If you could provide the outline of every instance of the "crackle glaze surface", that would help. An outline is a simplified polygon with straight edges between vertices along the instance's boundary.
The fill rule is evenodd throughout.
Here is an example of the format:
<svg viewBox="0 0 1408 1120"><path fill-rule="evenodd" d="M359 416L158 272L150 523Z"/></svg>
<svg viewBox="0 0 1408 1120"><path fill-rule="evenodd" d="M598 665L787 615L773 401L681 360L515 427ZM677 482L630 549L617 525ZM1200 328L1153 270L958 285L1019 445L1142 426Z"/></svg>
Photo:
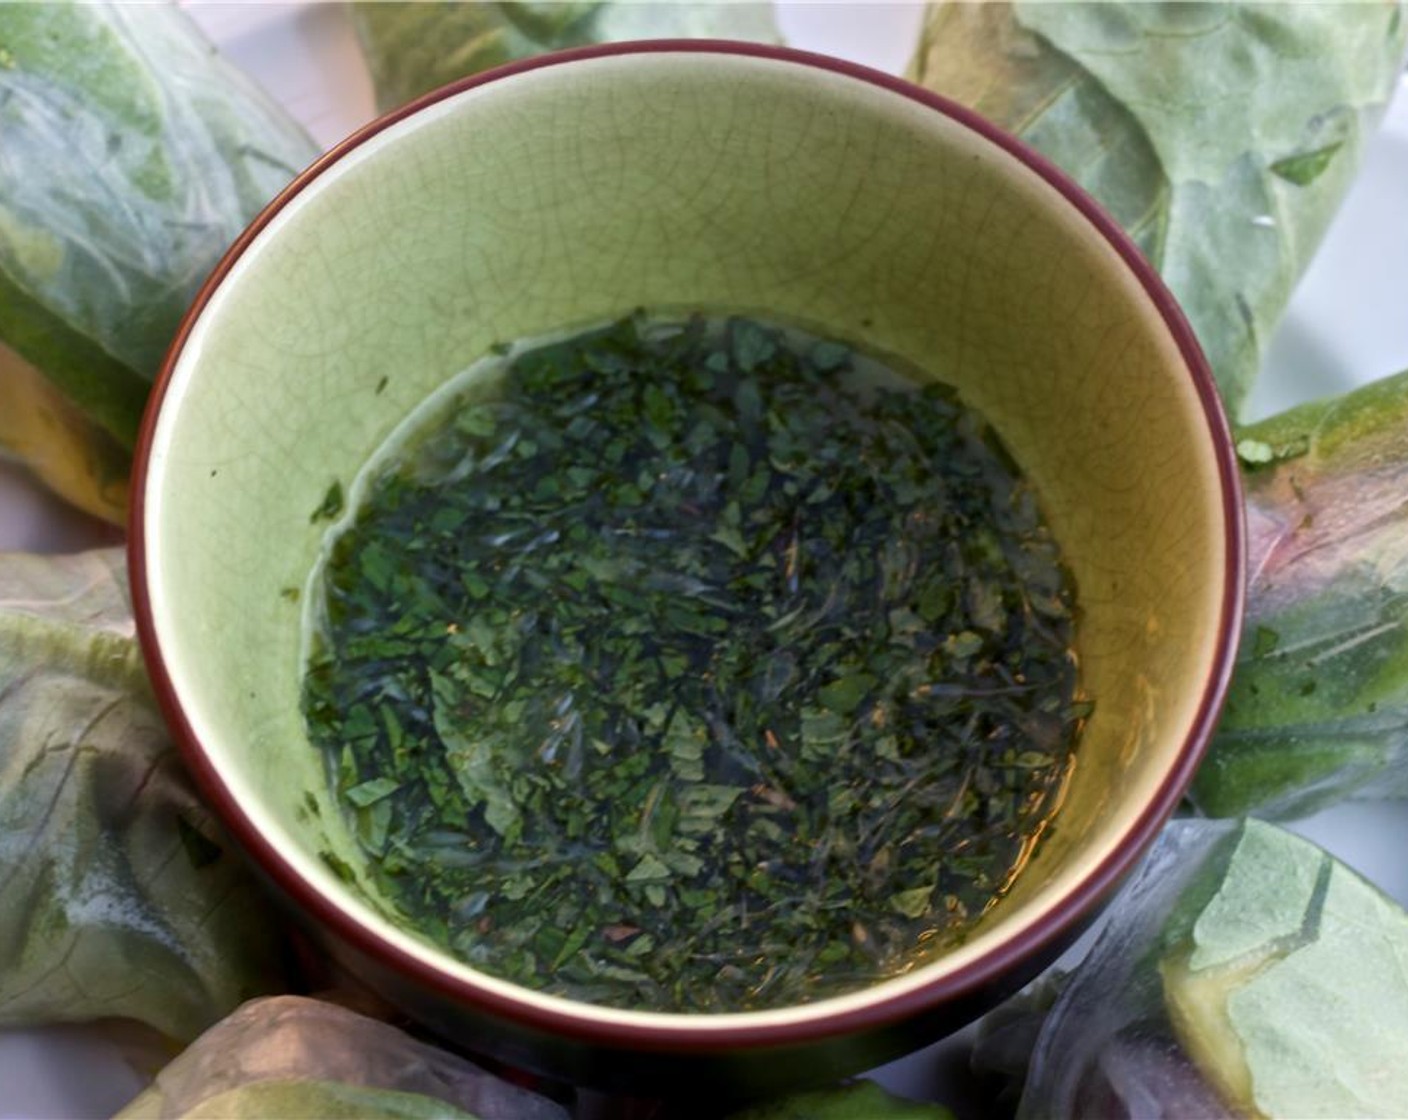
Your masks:
<svg viewBox="0 0 1408 1120"><path fill-rule="evenodd" d="M375 922L317 858L330 845L350 851L298 716L301 592L325 527L310 519L334 480L344 486L407 410L495 343L604 319L638 307L736 309L786 319L895 355L956 385L992 420L1039 489L1079 588L1081 672L1096 706L1058 823L995 922L949 958L891 985L911 989L976 960L1015 928L1040 924L1069 890L1115 852L1170 773L1216 687L1236 544L1226 530L1236 485L1220 475L1215 426L1162 312L1114 247L1042 176L962 123L892 88L811 64L737 54L627 52L547 66L464 90L366 137L293 195L245 249L207 300L170 369L146 464L142 540L153 635L173 692L219 783L251 816L289 866L342 911ZM388 929L405 951L434 962L434 951Z"/></svg>

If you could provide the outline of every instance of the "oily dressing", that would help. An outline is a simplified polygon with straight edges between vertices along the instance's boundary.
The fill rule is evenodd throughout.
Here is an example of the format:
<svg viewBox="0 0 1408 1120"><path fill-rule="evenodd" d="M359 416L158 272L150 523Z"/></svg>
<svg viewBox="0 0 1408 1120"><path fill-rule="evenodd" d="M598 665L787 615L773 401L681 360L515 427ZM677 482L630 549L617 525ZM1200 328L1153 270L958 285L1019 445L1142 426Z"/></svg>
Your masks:
<svg viewBox="0 0 1408 1120"><path fill-rule="evenodd" d="M378 882L414 928L480 970L541 990L611 1006L667 1011L734 1011L786 1005L842 993L909 970L956 941L1000 894L1051 809L1088 704L1076 699L1072 591L1034 495L985 423L944 386L911 378L836 341L742 317L655 318L640 314L592 330L511 350L438 399L354 491L353 510L335 527L313 596L320 621L303 683L307 723Z"/></svg>

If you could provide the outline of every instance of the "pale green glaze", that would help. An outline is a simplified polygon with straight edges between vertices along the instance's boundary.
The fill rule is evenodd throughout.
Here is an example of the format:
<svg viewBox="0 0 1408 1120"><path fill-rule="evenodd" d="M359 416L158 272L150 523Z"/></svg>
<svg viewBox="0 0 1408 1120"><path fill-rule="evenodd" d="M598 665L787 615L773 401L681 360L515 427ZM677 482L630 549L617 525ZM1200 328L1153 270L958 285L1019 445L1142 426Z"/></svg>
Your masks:
<svg viewBox="0 0 1408 1120"><path fill-rule="evenodd" d="M1229 550L1209 428L1176 347L1152 303L1115 253L1061 195L1017 161L932 109L858 80L796 64L745 57L672 54L610 57L539 70L462 93L386 130L331 167L259 236L208 303L173 373L152 449L145 522L155 621L163 655L197 733L231 786L310 880L340 898L338 884L315 857L330 842L299 805L325 782L298 715L301 606L281 593L304 585L324 528L309 521L334 479L344 485L408 409L495 343L616 316L639 305L746 310L791 319L901 357L957 385L991 418L1038 485L1080 589L1083 681L1097 703L1056 829L987 932L936 965L890 986L908 986L980 953L1014 924L1030 922L1119 841L1180 750L1213 665ZM324 821L336 816L321 791Z"/></svg>

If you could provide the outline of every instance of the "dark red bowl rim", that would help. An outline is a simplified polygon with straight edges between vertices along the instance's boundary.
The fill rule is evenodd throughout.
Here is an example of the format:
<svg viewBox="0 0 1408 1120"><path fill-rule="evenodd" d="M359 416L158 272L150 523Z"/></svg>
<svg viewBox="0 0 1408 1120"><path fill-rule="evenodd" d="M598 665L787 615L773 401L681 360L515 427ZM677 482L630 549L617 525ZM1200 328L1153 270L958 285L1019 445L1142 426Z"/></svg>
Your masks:
<svg viewBox="0 0 1408 1120"><path fill-rule="evenodd" d="M1081 929L1143 855L1182 798L1214 730L1232 672L1244 604L1245 537L1239 476L1232 439L1211 371L1183 313L1150 264L1116 222L1049 160L968 108L898 77L837 58L790 48L732 41L666 39L590 46L533 57L459 80L375 119L323 154L274 198L232 245L203 285L179 327L150 395L136 450L128 548L137 631L158 700L200 790L235 837L277 885L318 922L352 947L449 999L533 1030L597 1045L644 1051L688 1053L803 1044L886 1027L993 988L1025 961L1052 956ZM686 1016L593 1019L588 1005L575 1014L533 1001L519 1001L462 981L387 943L313 889L259 831L218 776L185 715L157 638L148 584L145 549L146 485L156 420L183 349L202 310L252 241L295 197L334 164L389 126L460 92L536 70L602 57L664 53L746 56L827 71L879 87L944 114L1022 162L1063 195L1117 251L1161 314L1190 374L1212 436L1224 508L1225 580L1213 666L1180 757L1116 851L1098 865L1052 912L981 957L936 981L824 1016L731 1023L698 1028Z"/></svg>

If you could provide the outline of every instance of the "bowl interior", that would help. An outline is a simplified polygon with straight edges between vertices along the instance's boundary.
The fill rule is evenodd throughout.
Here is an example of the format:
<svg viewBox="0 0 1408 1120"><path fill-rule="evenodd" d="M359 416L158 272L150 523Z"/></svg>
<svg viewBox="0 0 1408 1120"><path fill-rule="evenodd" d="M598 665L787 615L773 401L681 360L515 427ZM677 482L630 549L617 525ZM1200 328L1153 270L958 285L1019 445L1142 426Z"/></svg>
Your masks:
<svg viewBox="0 0 1408 1120"><path fill-rule="evenodd" d="M956 385L994 424L1037 487L1076 581L1082 610L1078 643L1084 686L1096 702L1058 818L1016 888L967 945L893 985L910 987L948 974L1049 915L1067 893L1119 848L1178 763L1218 669L1233 550L1209 413L1160 310L1116 250L1060 192L1027 165L958 121L892 89L799 61L700 51L606 55L538 68L463 90L365 137L288 199L225 271L174 357L148 447L140 538L157 660L216 781L287 866L333 907L465 983L497 987L391 926L329 870L324 852L357 862L299 714L302 596L327 526L313 517L334 482L344 487L407 411L495 343L604 320L640 306L745 311L792 321L902 359Z"/></svg>

